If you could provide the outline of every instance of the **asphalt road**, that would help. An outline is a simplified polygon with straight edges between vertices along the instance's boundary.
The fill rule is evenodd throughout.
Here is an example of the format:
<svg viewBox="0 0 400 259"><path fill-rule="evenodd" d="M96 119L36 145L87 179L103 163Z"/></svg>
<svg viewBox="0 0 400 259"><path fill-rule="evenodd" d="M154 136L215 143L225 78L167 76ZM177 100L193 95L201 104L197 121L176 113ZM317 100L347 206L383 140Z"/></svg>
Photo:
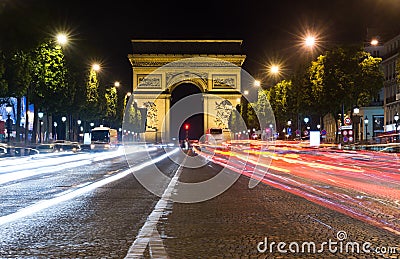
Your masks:
<svg viewBox="0 0 400 259"><path fill-rule="evenodd" d="M64 158L54 164L50 158L46 167L40 161L28 161L28 169L8 172L9 176L4 171L24 164L23 160L17 163L0 162L0 196L1 200L0 221L0 258L400 258L399 235L385 229L317 204L313 199L308 199L287 191L282 190L262 181L255 188L249 188L249 177L230 168L225 169L221 166L198 156L185 156L181 151L170 153L170 158L164 158L166 152L173 152L172 148L165 150L152 148L149 153L152 159L147 158L146 152L130 152L126 154L104 155L88 158L83 156L76 160ZM377 253L384 248L386 253ZM150 164L156 160L156 167ZM165 177L158 177L160 171ZM219 179L213 184L212 179ZM307 182L307 189L312 184Z"/></svg>

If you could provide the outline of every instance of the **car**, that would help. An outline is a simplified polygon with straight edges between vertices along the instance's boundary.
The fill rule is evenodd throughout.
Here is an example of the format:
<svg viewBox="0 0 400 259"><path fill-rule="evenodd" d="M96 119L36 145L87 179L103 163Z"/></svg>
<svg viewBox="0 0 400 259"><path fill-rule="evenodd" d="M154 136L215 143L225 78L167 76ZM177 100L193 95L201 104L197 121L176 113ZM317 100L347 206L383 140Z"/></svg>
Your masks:
<svg viewBox="0 0 400 259"><path fill-rule="evenodd" d="M51 143L49 144L41 144L37 146L36 145L36 149L40 152L38 153L52 153L56 151L56 144Z"/></svg>
<svg viewBox="0 0 400 259"><path fill-rule="evenodd" d="M385 147L383 149L379 150L379 152L392 153L400 153L400 146L389 146Z"/></svg>
<svg viewBox="0 0 400 259"><path fill-rule="evenodd" d="M55 144L55 148L57 152L63 152L68 151L77 152L81 151L81 148L79 143L77 142L66 142L62 143L57 143Z"/></svg>

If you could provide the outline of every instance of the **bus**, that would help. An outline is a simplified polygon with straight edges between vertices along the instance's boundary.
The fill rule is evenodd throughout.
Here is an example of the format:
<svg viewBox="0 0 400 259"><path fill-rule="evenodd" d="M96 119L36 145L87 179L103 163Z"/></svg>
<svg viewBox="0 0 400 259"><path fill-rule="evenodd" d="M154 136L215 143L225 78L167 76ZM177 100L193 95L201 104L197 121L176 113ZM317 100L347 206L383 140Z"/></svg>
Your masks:
<svg viewBox="0 0 400 259"><path fill-rule="evenodd" d="M118 133L116 129L113 129L108 127L104 127L101 125L100 127L96 127L92 129L91 134L91 142L90 149L93 150L108 150L117 147L118 143Z"/></svg>
<svg viewBox="0 0 400 259"><path fill-rule="evenodd" d="M223 130L219 128L211 128L207 130L206 135L206 143L209 144L222 144L223 140L224 142Z"/></svg>

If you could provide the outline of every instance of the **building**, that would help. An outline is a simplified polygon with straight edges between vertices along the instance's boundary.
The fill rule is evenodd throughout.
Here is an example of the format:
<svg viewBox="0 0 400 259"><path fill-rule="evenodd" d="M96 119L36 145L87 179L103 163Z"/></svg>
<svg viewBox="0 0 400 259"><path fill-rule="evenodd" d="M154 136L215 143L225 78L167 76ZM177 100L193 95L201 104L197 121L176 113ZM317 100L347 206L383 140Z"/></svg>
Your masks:
<svg viewBox="0 0 400 259"><path fill-rule="evenodd" d="M398 112L400 112L400 86L398 80L399 71L400 34L384 43L384 52L382 66L384 73L385 78L384 85L384 122L385 132L395 132L395 126L394 115Z"/></svg>

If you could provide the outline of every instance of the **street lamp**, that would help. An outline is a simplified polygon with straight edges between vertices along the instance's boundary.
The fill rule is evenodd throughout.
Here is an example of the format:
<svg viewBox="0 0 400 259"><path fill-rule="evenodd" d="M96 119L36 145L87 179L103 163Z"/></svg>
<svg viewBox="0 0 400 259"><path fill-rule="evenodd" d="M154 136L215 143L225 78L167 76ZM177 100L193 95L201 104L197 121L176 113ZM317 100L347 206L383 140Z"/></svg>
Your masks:
<svg viewBox="0 0 400 259"><path fill-rule="evenodd" d="M80 135L81 129L80 124L81 126L82 121L78 119L77 121L78 127L78 131L77 134L78 132L77 138L78 143L80 140Z"/></svg>
<svg viewBox="0 0 400 259"><path fill-rule="evenodd" d="M309 48L313 48L315 44L316 39L315 38L314 36L310 35L306 36L306 37L304 41L305 46Z"/></svg>
<svg viewBox="0 0 400 259"><path fill-rule="evenodd" d="M280 73L280 69L279 65L276 65L274 64L270 66L270 73L273 75L278 75Z"/></svg>
<svg viewBox="0 0 400 259"><path fill-rule="evenodd" d="M399 115L397 111L395 115L394 114L395 128L396 142L398 142L398 125Z"/></svg>
<svg viewBox="0 0 400 259"><path fill-rule="evenodd" d="M362 130L359 129L360 123L361 125L361 120L360 120L357 126L358 127L354 127L355 129L355 143L357 140L358 132ZM356 106L355 108L354 106L353 113L357 118L359 116L359 112L360 112L359 108ZM356 121L354 120L353 119L353 124L355 124L354 122ZM360 137L359 138L360 140Z"/></svg>
<svg viewBox="0 0 400 259"><path fill-rule="evenodd" d="M375 39L375 38L371 40L370 44L373 46L377 46L379 43L378 39Z"/></svg>
<svg viewBox="0 0 400 259"><path fill-rule="evenodd" d="M11 134L10 136L12 129L12 123L11 116L12 108L13 108L9 102L6 107L7 117L7 122L6 120L7 128L7 136L8 144L10 144L10 138Z"/></svg>
<svg viewBox="0 0 400 259"><path fill-rule="evenodd" d="M22 127L24 130L26 121L25 117L22 117L21 120ZM26 136L23 131L22 136L22 140L24 140Z"/></svg>
<svg viewBox="0 0 400 259"><path fill-rule="evenodd" d="M366 115L364 120L365 130L365 138L367 142L368 140L368 123L369 121L367 116Z"/></svg>
<svg viewBox="0 0 400 259"><path fill-rule="evenodd" d="M54 136L54 140L57 140L57 125L58 127L57 122L54 122L53 125L55 127Z"/></svg>
<svg viewBox="0 0 400 259"><path fill-rule="evenodd" d="M287 133L289 139L292 133L291 124L292 126L292 121L290 119L287 121L288 128L287 129Z"/></svg>
<svg viewBox="0 0 400 259"><path fill-rule="evenodd" d="M42 119L44 115L44 113L40 111L38 112L39 122L39 143L42 143Z"/></svg>
<svg viewBox="0 0 400 259"><path fill-rule="evenodd" d="M65 125L64 130L65 128L65 134L64 138L66 141L67 137L67 131L66 118L64 115L61 119L62 121Z"/></svg>
<svg viewBox="0 0 400 259"><path fill-rule="evenodd" d="M273 141L273 124L271 124L269 125L271 136L271 141Z"/></svg>
<svg viewBox="0 0 400 259"><path fill-rule="evenodd" d="M101 68L99 64L98 63L94 63L92 66L92 69L95 71L99 71Z"/></svg>
<svg viewBox="0 0 400 259"><path fill-rule="evenodd" d="M57 33L56 39L57 43L63 46L64 44L65 46L68 41L68 37L67 35L63 33L59 33L58 35Z"/></svg>

